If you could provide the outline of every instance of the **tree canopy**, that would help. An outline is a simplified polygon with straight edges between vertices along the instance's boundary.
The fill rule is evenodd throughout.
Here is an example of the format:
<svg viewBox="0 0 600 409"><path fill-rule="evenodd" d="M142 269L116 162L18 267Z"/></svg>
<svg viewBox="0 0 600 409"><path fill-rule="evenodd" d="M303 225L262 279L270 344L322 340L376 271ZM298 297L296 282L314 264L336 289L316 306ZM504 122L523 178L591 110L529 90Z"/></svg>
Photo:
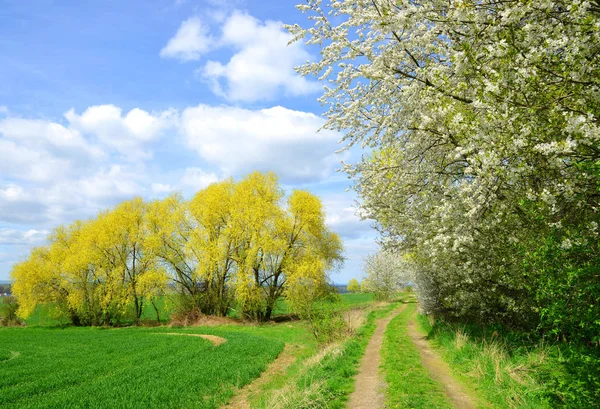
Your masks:
<svg viewBox="0 0 600 409"><path fill-rule="evenodd" d="M587 0L423 0L333 0L326 7L318 0L309 0L299 7L314 23L312 27L289 26L296 39L321 46L321 59L298 68L302 74L318 76L328 84L321 101L329 107L325 128L344 130L347 146L358 144L371 149L360 163L346 165L346 170L354 177L364 213L377 221L386 247L408 255L414 264L422 306L429 312L487 322L497 322L558 335L600 340L600 294L598 216L600 176L599 116L600 107L600 3Z"/></svg>
<svg viewBox="0 0 600 409"><path fill-rule="evenodd" d="M255 172L239 182L228 180L213 184L202 190L188 201L176 194L166 198L146 203L139 198L124 202L110 210L102 212L95 218L56 228L50 236L48 245L35 248L27 259L15 265L12 271L14 293L20 301L19 314L23 317L30 315L39 303L52 303L69 316L75 324L95 325L115 323L131 314L136 321L141 317L144 305L164 293L171 281L182 296L183 308L197 309L203 313L225 315L234 307L247 317L269 320L278 297L286 297L292 307L322 294L328 287L328 274L343 261L341 239L326 227L324 211L320 200L309 192L298 190L291 192L284 207L284 195L275 175Z"/></svg>

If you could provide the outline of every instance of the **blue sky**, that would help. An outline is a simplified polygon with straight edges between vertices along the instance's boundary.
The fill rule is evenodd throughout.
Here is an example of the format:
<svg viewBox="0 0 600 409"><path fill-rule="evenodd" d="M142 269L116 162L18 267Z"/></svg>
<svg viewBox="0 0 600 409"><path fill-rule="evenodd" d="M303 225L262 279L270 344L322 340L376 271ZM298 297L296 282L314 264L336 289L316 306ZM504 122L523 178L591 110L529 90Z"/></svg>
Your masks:
<svg viewBox="0 0 600 409"><path fill-rule="evenodd" d="M92 0L66 1L38 0L0 0L0 280L8 279L12 265L26 256L31 246L44 244L47 233L58 225L94 215L100 210L132 197L159 198L177 190L188 196L213 182L231 176L238 178L253 170L275 170L286 189L305 188L320 196L325 204L329 226L344 238L347 261L342 271L331 276L336 283L360 276L363 256L376 250L374 229L355 215L355 195L347 190L351 182L339 170L341 161L357 161L362 152L355 150L338 154L340 134L332 131L317 131L323 123L323 108L316 100L323 88L315 79L299 77L292 68L315 57L319 51L298 42L288 47L289 35L282 27L282 23L309 24L305 17L293 7L298 0L238 1L146 0L142 1Z"/></svg>

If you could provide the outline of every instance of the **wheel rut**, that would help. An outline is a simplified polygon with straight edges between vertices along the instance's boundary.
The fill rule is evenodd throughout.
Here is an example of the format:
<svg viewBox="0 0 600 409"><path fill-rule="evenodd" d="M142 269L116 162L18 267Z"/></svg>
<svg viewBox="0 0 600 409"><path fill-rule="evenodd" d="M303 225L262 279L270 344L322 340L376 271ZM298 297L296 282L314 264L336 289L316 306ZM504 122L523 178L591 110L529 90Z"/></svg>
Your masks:
<svg viewBox="0 0 600 409"><path fill-rule="evenodd" d="M404 310L406 303L386 317L382 318L377 321L376 328L368 344L360 363L358 375L355 378L355 390L351 395L346 409L378 409L385 408L385 395L386 383L379 371L380 363L380 350L383 342L385 329L389 323L393 318Z"/></svg>
<svg viewBox="0 0 600 409"><path fill-rule="evenodd" d="M447 396L448 396L456 409L477 409L476 401L467 391L464 386L455 379L448 364L442 360L438 353L431 348L425 336L418 331L414 314L408 322L408 333L413 343L420 353L422 365L427 369L430 377L440 383L443 387Z"/></svg>

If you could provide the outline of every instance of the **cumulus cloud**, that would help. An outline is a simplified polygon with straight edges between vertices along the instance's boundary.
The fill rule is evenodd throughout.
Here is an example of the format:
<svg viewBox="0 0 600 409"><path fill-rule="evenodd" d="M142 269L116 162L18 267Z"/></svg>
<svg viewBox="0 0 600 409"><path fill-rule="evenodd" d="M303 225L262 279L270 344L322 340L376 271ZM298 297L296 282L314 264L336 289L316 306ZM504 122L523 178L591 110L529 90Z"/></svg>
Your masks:
<svg viewBox="0 0 600 409"><path fill-rule="evenodd" d="M203 23L199 17L191 17L183 22L174 36L168 42L164 48L160 52L161 58L173 58L182 61L186 61L197 60L212 47L214 42L209 33L209 28Z"/></svg>
<svg viewBox="0 0 600 409"><path fill-rule="evenodd" d="M205 188L211 184L219 181L219 177L214 173L206 172L200 168L194 167L186 168L186 169L180 181L180 185L185 188L189 188L195 191L197 191Z"/></svg>
<svg viewBox="0 0 600 409"><path fill-rule="evenodd" d="M73 128L83 133L87 133L99 138L105 144L114 148L126 157L135 158L150 156L149 153L141 150L142 146L159 138L164 130L175 124L177 120L175 111L170 109L159 113L150 113L136 107L123 116L122 109L113 105L99 105L89 107L79 116L72 108L64 115Z"/></svg>
<svg viewBox="0 0 600 409"><path fill-rule="evenodd" d="M359 239L363 234L372 233L371 222L367 220L362 220L356 207L353 201L353 195L349 193L345 195L338 194L334 195L325 195L322 200L326 210L326 224L335 232L346 239Z"/></svg>
<svg viewBox="0 0 600 409"><path fill-rule="evenodd" d="M10 183L3 185L0 179L0 222L23 224L51 225L86 217L93 215L102 209L122 201L144 193L143 178L142 171L124 169L119 165L111 165L110 167L97 169L88 176L82 177L75 175L70 179L48 184L26 186Z"/></svg>
<svg viewBox="0 0 600 409"><path fill-rule="evenodd" d="M279 106L260 110L252 110L235 107L199 105L179 112L172 110L154 113L135 108L127 112L114 105L90 106L80 114L72 110L65 115L66 123L8 117L0 120L0 222L48 226L90 216L102 209L134 196L157 197L175 190L196 191L225 177L241 177L254 170L276 172L284 183L310 183L328 179L343 158L334 153L337 148L338 133L327 130L316 132L323 124L323 119L311 113L287 109ZM160 148L157 142L168 128L176 136L169 140L168 159L162 154L150 161L154 149ZM147 155L138 154L146 149Z"/></svg>
<svg viewBox="0 0 600 409"><path fill-rule="evenodd" d="M283 29L283 22L267 20L263 22L248 14L237 11L230 12L222 7L207 13L213 25L220 24L220 33L213 37L210 32L210 27L197 17L193 17L183 22L177 32L160 52L161 57L178 59L182 61L199 60L207 52L217 50L230 56L223 59L210 59L196 70L196 74L208 83L214 93L231 101L244 101L248 102L272 99L281 94L288 96L306 95L320 89L319 85L302 77L295 72L294 67L311 59L311 55L301 42L289 43L293 36Z"/></svg>
<svg viewBox="0 0 600 409"><path fill-rule="evenodd" d="M269 20L263 23L251 15L235 12L223 24L220 46L233 48L235 52L226 63L210 60L197 73L210 82L213 92L230 100L237 101L252 101L272 99L280 93L293 96L304 95L318 90L321 86L300 76L294 71L294 67L303 63L310 59L310 55L299 41L289 45L292 36L284 30L281 22Z"/></svg>
<svg viewBox="0 0 600 409"><path fill-rule="evenodd" d="M239 176L254 170L267 171L271 170L281 175L283 181L305 181L322 179L328 176L339 163L340 159L334 153L337 148L338 133L326 130L316 132L323 123L323 119L311 113L287 109L279 106L261 110L250 110L233 107L200 106L185 109L181 116L181 131L186 144L193 149L207 162L218 167L225 175Z"/></svg>
<svg viewBox="0 0 600 409"><path fill-rule="evenodd" d="M42 120L33 120L9 117L0 121L0 152L2 152L2 159L0 163L0 173L16 179L39 181L55 180L58 178L62 178L96 160L101 160L104 156L102 149L88 142L75 130L67 128L60 124Z"/></svg>
<svg viewBox="0 0 600 409"><path fill-rule="evenodd" d="M45 230L39 230L33 229L25 230L21 230L9 228L0 228L0 245L31 245L40 244L44 242L49 231Z"/></svg>
<svg viewBox="0 0 600 409"><path fill-rule="evenodd" d="M168 193L174 190L174 189L171 185L167 184L157 183L152 183L152 184L151 188L153 193L160 194Z"/></svg>

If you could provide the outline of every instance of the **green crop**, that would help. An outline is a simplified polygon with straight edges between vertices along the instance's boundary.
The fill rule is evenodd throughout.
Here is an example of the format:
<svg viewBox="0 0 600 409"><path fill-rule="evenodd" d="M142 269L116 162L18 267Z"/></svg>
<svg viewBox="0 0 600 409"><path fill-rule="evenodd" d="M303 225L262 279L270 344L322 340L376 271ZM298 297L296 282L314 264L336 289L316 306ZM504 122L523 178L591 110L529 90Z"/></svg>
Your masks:
<svg viewBox="0 0 600 409"><path fill-rule="evenodd" d="M80 328L55 329L39 328L0 328L0 407L5 408L183 408L218 408L232 396L236 388L244 385L256 378L283 349L283 342L245 333L206 328L195 328L191 330L178 330L166 328L136 328L114 329ZM218 347L203 338L188 336L173 336L165 333L175 331L185 333L200 333L219 335L228 341Z"/></svg>

